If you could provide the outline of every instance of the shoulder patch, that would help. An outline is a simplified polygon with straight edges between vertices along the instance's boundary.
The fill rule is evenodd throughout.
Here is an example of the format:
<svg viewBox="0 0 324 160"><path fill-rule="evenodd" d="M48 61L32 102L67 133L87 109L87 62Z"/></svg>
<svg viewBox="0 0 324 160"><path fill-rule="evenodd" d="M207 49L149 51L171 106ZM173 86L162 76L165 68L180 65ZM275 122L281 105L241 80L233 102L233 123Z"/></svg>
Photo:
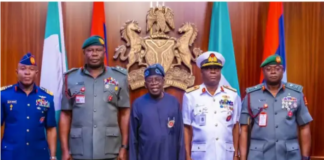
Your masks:
<svg viewBox="0 0 324 160"><path fill-rule="evenodd" d="M1 87L0 91L2 91L12 87L14 85L7 85L9 86L5 86Z"/></svg>
<svg viewBox="0 0 324 160"><path fill-rule="evenodd" d="M190 88L186 89L186 93L189 93L196 90L200 88L200 87L201 86L198 85L194 86Z"/></svg>
<svg viewBox="0 0 324 160"><path fill-rule="evenodd" d="M251 87L250 87L246 89L246 93L250 93L254 91L256 91L262 89L263 84L262 86L262 84L258 84L258 85Z"/></svg>
<svg viewBox="0 0 324 160"><path fill-rule="evenodd" d="M39 88L48 94L52 96L53 96L53 93L45 88L43 87L41 87Z"/></svg>
<svg viewBox="0 0 324 160"><path fill-rule="evenodd" d="M119 66L115 66L117 67L111 67L112 69L121 73L125 75L129 74L128 73L127 69L124 68Z"/></svg>
<svg viewBox="0 0 324 160"><path fill-rule="evenodd" d="M298 92L302 92L303 88L303 86L296 84L290 83L286 83L285 87L296 91Z"/></svg>
<svg viewBox="0 0 324 160"><path fill-rule="evenodd" d="M79 69L80 68L73 68L69 70L64 73L65 75L73 72Z"/></svg>
<svg viewBox="0 0 324 160"><path fill-rule="evenodd" d="M223 85L223 87L234 92L237 92L237 90L227 85Z"/></svg>

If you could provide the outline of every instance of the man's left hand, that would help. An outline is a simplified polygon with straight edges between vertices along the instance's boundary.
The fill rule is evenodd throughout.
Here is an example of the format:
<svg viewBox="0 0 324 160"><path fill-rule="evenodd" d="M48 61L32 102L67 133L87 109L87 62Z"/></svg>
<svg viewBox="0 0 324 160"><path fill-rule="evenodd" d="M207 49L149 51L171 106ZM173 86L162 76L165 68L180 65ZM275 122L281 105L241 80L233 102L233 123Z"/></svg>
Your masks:
<svg viewBox="0 0 324 160"><path fill-rule="evenodd" d="M233 160L240 160L240 158L236 156L235 157L234 155Z"/></svg>
<svg viewBox="0 0 324 160"><path fill-rule="evenodd" d="M118 159L119 160L127 160L127 150L125 148L121 148L119 152Z"/></svg>

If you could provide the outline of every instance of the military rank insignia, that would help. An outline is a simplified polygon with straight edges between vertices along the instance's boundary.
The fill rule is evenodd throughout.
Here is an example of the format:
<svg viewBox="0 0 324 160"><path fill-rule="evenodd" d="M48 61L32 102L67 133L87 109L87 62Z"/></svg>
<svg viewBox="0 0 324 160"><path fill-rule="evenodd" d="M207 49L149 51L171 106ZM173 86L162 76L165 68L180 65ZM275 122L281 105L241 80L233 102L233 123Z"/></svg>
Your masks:
<svg viewBox="0 0 324 160"><path fill-rule="evenodd" d="M173 119L168 118L168 123L167 124L168 128L172 128L174 126L175 122L175 117L171 118Z"/></svg>

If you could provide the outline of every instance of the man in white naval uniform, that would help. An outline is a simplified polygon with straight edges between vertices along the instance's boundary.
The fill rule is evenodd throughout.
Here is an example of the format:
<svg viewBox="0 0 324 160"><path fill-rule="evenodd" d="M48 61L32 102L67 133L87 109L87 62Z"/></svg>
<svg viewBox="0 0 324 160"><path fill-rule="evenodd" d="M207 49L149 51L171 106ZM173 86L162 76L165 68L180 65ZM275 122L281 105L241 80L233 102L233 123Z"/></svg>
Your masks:
<svg viewBox="0 0 324 160"><path fill-rule="evenodd" d="M197 57L197 65L201 70L203 84L192 87L187 90L183 97L183 104L182 108L183 116L183 121L185 125L185 138L186 156L187 160L237 160L238 156L237 151L238 147L239 127L238 123L241 109L241 100L236 91L236 90L228 86L220 84L221 74L221 69L225 63L225 59L220 53L214 52L206 52Z"/></svg>

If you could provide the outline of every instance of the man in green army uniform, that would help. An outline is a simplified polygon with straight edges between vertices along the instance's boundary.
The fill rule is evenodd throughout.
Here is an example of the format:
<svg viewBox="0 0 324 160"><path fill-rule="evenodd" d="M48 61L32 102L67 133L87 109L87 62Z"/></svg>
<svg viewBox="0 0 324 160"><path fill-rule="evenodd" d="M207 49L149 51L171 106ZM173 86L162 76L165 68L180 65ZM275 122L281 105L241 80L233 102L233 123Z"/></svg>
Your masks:
<svg viewBox="0 0 324 160"><path fill-rule="evenodd" d="M61 110L61 115L59 125L62 150L62 160L69 160L72 156L74 160L81 159L85 159L126 160L128 145L128 138L129 112L130 103L127 76L127 70L120 67L112 67L104 66L104 55L105 51L104 44L104 40L98 36L93 36L85 40L82 47L85 58L85 64L83 68L75 68L70 70L64 74L63 96ZM120 116L120 125L118 122L118 113Z"/></svg>
<svg viewBox="0 0 324 160"><path fill-rule="evenodd" d="M261 65L265 78L265 82L261 84L246 89L246 95L243 101L240 122L242 126L241 131L240 142L241 160L309 160L311 141L310 127L309 123L313 120L307 108L307 102L302 90L304 90L302 86L295 84L282 82L281 80L283 76L284 69L279 55L271 55ZM250 141L250 145L247 149L248 133L248 125L250 120L252 125ZM298 125L300 128L301 148L298 139Z"/></svg>

